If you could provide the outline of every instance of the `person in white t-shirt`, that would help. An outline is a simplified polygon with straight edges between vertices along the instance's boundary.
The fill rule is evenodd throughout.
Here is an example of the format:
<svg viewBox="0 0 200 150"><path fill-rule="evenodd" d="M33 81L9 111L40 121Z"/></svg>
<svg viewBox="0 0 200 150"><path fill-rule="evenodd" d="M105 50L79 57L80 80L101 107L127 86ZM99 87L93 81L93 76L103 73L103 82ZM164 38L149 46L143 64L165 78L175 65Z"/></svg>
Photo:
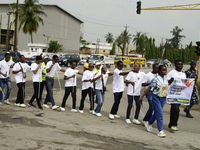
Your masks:
<svg viewBox="0 0 200 150"><path fill-rule="evenodd" d="M41 110L43 110L43 107L41 106L40 99L40 94L42 79L42 70L45 69L45 65L44 67L41 62L42 61L42 57L40 56L36 56L36 63L33 63L31 66L31 70L33 73L32 79L34 88L34 93L31 99L28 104L28 106L33 107L35 107L35 105L33 105L33 101L36 99L38 107Z"/></svg>
<svg viewBox="0 0 200 150"><path fill-rule="evenodd" d="M11 59L10 61L10 57L11 57L9 52L7 52L4 57L5 57L5 59L1 61L0 62L0 85L2 89L3 92L4 83L5 85L6 83L7 89L7 90L5 98L4 103L9 105L10 104L9 99L11 88L10 70L10 67L14 65L15 64ZM1 91L0 98L0 103L1 103L3 98L2 97L2 93Z"/></svg>
<svg viewBox="0 0 200 150"><path fill-rule="evenodd" d="M131 121L136 124L140 124L140 121L138 119L141 105L140 98L140 92L142 84L143 83L145 83L145 78L146 76L144 72L140 72L140 64L135 64L134 66L134 70L130 72L129 73L126 78L126 80L125 82L128 87L127 91L128 103L127 111L126 116L126 123L131 123L130 118L130 114L133 104L133 98L134 98L136 105L135 115L133 120Z"/></svg>
<svg viewBox="0 0 200 150"><path fill-rule="evenodd" d="M176 78L184 79L186 78L186 74L182 71L183 65L183 64L181 60L176 60L175 63L175 69L171 71L167 74L167 78L169 81L169 83L172 83L175 77ZM179 113L180 109L179 108L180 104L171 104L170 115L170 121L168 126L171 130L176 131L178 131L177 124L178 126L177 121L178 123Z"/></svg>
<svg viewBox="0 0 200 150"><path fill-rule="evenodd" d="M70 94L71 92L73 105L71 111L72 112L77 112L76 105L76 89L77 81L76 76L77 74L82 75L82 73L78 71L80 70L75 70L77 64L75 64L77 63L73 61L70 63L71 67L72 68L68 68L65 72L64 76L64 80L66 80L65 83L65 95L64 95L62 103L60 109L62 110L60 111L65 111L65 107L66 101L68 97Z"/></svg>
<svg viewBox="0 0 200 150"><path fill-rule="evenodd" d="M123 67L123 63L122 61L118 61L117 66L118 67L114 70L113 77L112 88L114 96L114 103L111 109L109 116L110 119L120 118L119 114L118 116L117 114L121 98L122 98L124 89L125 88L124 84L124 80L123 76L128 74L130 72L122 72Z"/></svg>
<svg viewBox="0 0 200 150"><path fill-rule="evenodd" d="M151 117L153 112L153 108L152 95L153 97L152 93L153 95L152 91L149 91L146 95L146 97L148 101L149 105L149 109L148 109L146 114L144 118L143 119L143 123L146 127L146 125ZM158 71L159 65L158 63L154 63L152 66L153 68L152 72L147 73L146 75L146 79L145 83L142 84L142 86L147 86L147 90L150 83L151 83L152 79L158 75Z"/></svg>
<svg viewBox="0 0 200 150"><path fill-rule="evenodd" d="M89 65L89 70L84 71L82 79L82 92L81 96L82 96L79 109L79 113L84 113L83 109L84 107L84 102L87 95L89 95L90 103L90 108L89 112L92 113L93 113L94 109L94 98L93 83L92 81L96 73L96 72L93 71L94 67L94 66L91 62Z"/></svg>
<svg viewBox="0 0 200 150"><path fill-rule="evenodd" d="M100 72L96 74L93 80L93 81L97 81L96 84L95 88L96 90L96 94L98 101L97 107L96 108L93 114L94 114L99 117L102 116L100 112L103 105L105 99L103 98L105 97L106 85L108 77L109 76L113 75L113 73L107 73L107 69L106 66L101 66L99 71Z"/></svg>
<svg viewBox="0 0 200 150"><path fill-rule="evenodd" d="M24 105L25 99L25 85L26 79L24 75L23 77L23 73L26 73L27 70L30 70L31 67L26 63L25 62L25 56L23 55L21 55L19 56L20 62L15 64L13 67L12 73L15 74L15 81L18 87L17 99L16 100L15 106L24 107L26 107L25 103Z"/></svg>
<svg viewBox="0 0 200 150"><path fill-rule="evenodd" d="M50 107L47 104L47 103L50 98L52 105L52 109L54 110L60 107L56 105L55 104L53 96L53 92L54 78L55 72L58 70L62 72L65 72L65 70L61 68L59 64L58 63L59 58L57 57L59 56L55 55L51 58L54 60L48 62L46 66L46 79L47 95L45 101L43 105L43 107L48 108Z"/></svg>

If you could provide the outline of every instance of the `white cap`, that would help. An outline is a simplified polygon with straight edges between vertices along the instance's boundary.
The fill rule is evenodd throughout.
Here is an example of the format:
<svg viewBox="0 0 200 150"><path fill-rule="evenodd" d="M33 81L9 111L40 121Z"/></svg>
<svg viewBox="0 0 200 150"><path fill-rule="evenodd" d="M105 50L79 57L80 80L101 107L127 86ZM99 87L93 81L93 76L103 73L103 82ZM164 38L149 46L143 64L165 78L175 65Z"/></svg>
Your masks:
<svg viewBox="0 0 200 150"><path fill-rule="evenodd" d="M49 59L49 57L47 56L45 56L44 59Z"/></svg>
<svg viewBox="0 0 200 150"><path fill-rule="evenodd" d="M100 62L96 62L95 66L96 65L101 65L101 63Z"/></svg>

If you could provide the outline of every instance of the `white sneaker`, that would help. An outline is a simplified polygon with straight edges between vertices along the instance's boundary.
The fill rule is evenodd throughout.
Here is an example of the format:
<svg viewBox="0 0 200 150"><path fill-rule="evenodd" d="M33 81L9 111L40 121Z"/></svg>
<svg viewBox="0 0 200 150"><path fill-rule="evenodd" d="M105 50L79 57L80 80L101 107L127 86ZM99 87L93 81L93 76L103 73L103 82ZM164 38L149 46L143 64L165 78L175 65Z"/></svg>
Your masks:
<svg viewBox="0 0 200 150"><path fill-rule="evenodd" d="M178 131L178 128L175 126L171 126L171 128L170 129L174 131Z"/></svg>
<svg viewBox="0 0 200 150"><path fill-rule="evenodd" d="M126 119L125 122L129 124L131 123L131 120L130 119Z"/></svg>
<svg viewBox="0 0 200 150"><path fill-rule="evenodd" d="M148 122L146 126L148 132L151 132L152 130L152 124L151 126Z"/></svg>
<svg viewBox="0 0 200 150"><path fill-rule="evenodd" d="M20 104L19 107L21 107L25 108L27 106L24 104Z"/></svg>
<svg viewBox="0 0 200 150"><path fill-rule="evenodd" d="M163 131L162 129L157 135L158 136L162 138L166 137L166 135Z"/></svg>
<svg viewBox="0 0 200 150"><path fill-rule="evenodd" d="M147 126L148 121L142 121L143 124L146 128Z"/></svg>
<svg viewBox="0 0 200 150"><path fill-rule="evenodd" d="M43 107L48 108L50 107L46 104L43 104Z"/></svg>
<svg viewBox="0 0 200 150"><path fill-rule="evenodd" d="M77 112L77 110L75 109L71 109L71 112Z"/></svg>
<svg viewBox="0 0 200 150"><path fill-rule="evenodd" d="M3 101L5 102L3 103L10 105L10 103L8 99Z"/></svg>
<svg viewBox="0 0 200 150"><path fill-rule="evenodd" d="M61 111L65 111L65 108L61 107L60 108ZM53 110L53 107L52 108Z"/></svg>
<svg viewBox="0 0 200 150"><path fill-rule="evenodd" d="M136 119L133 119L132 122L138 125L140 124L140 121Z"/></svg>
<svg viewBox="0 0 200 150"><path fill-rule="evenodd" d="M78 110L80 111L78 112L83 114L85 112L82 110Z"/></svg>
<svg viewBox="0 0 200 150"><path fill-rule="evenodd" d="M96 113L94 114L98 117L101 117L102 116L101 113Z"/></svg>
<svg viewBox="0 0 200 150"><path fill-rule="evenodd" d="M94 112L94 110L89 110L89 113L93 114Z"/></svg>
<svg viewBox="0 0 200 150"><path fill-rule="evenodd" d="M116 119L115 118L113 114L109 114L109 118L112 120Z"/></svg>
<svg viewBox="0 0 200 150"><path fill-rule="evenodd" d="M52 110L54 110L60 107L56 105L54 105L53 107L52 105Z"/></svg>
<svg viewBox="0 0 200 150"><path fill-rule="evenodd" d="M120 116L116 114L115 116L114 114L114 117L119 119L120 117Z"/></svg>
<svg viewBox="0 0 200 150"><path fill-rule="evenodd" d="M94 111L91 113L94 115L98 114Z"/></svg>
<svg viewBox="0 0 200 150"><path fill-rule="evenodd" d="M14 105L19 107L20 105L20 103L14 103L16 104Z"/></svg>
<svg viewBox="0 0 200 150"><path fill-rule="evenodd" d="M1 106L2 102L0 102L0 104Z"/></svg>

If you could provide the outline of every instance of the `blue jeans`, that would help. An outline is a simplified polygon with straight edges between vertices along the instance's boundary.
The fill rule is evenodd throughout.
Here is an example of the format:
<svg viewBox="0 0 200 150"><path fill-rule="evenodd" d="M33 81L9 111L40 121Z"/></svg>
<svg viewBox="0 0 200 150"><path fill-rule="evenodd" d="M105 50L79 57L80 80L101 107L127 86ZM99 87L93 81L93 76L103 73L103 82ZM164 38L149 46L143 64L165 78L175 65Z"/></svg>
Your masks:
<svg viewBox="0 0 200 150"><path fill-rule="evenodd" d="M98 98L98 104L95 110L96 113L100 113L102 107L105 99L104 100L105 96L105 92L102 93L102 90L100 90L96 89L96 95Z"/></svg>
<svg viewBox="0 0 200 150"><path fill-rule="evenodd" d="M54 79L49 79L51 78L46 77L46 83L47 93L46 98L44 104L48 104L47 103L50 98L52 105L53 107L55 104L53 96L53 91Z"/></svg>
<svg viewBox="0 0 200 150"><path fill-rule="evenodd" d="M133 106L133 97L136 103L136 107L134 119L138 119L141 105L140 100L139 101L140 96L135 96L127 95L128 99L128 105L127 110L126 119L130 119L130 113Z"/></svg>
<svg viewBox="0 0 200 150"><path fill-rule="evenodd" d="M98 98L96 89L95 89L97 82L94 82L94 95L96 95L96 102L98 102Z"/></svg>
<svg viewBox="0 0 200 150"><path fill-rule="evenodd" d="M153 103L154 113L150 119L149 122L150 125L154 123L155 120L157 120L157 126L159 131L163 129L163 112L162 110L165 104L166 98L167 97L160 97L156 95L153 94L153 101L152 101Z"/></svg>
<svg viewBox="0 0 200 150"><path fill-rule="evenodd" d="M117 92L112 94L114 94L114 103L111 110L110 114L116 115L117 114L120 102L121 99L123 95L123 92Z"/></svg>
<svg viewBox="0 0 200 150"><path fill-rule="evenodd" d="M143 121L149 121L149 120L151 117L153 112L153 108L152 95L153 95L152 92L148 92L146 95L147 101L148 99L149 107L149 108L144 118L143 117Z"/></svg>
<svg viewBox="0 0 200 150"><path fill-rule="evenodd" d="M3 92L4 85L5 83L7 87L7 91L6 95L5 100L9 99L11 88L11 81L10 77L8 77L4 79L0 79L0 85L2 89ZM1 91L0 98L0 103L2 100L2 93Z"/></svg>

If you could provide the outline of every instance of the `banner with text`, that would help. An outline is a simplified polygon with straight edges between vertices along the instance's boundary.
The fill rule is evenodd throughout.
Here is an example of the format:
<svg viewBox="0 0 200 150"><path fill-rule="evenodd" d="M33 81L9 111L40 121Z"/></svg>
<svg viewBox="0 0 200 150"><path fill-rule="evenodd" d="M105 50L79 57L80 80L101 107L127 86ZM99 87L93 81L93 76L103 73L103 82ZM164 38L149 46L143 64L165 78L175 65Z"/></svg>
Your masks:
<svg viewBox="0 0 200 150"><path fill-rule="evenodd" d="M193 88L195 79L184 79L174 78L174 80L170 86L168 90L167 101L167 103L172 104L179 104L188 105L190 104L190 100L192 95Z"/></svg>

